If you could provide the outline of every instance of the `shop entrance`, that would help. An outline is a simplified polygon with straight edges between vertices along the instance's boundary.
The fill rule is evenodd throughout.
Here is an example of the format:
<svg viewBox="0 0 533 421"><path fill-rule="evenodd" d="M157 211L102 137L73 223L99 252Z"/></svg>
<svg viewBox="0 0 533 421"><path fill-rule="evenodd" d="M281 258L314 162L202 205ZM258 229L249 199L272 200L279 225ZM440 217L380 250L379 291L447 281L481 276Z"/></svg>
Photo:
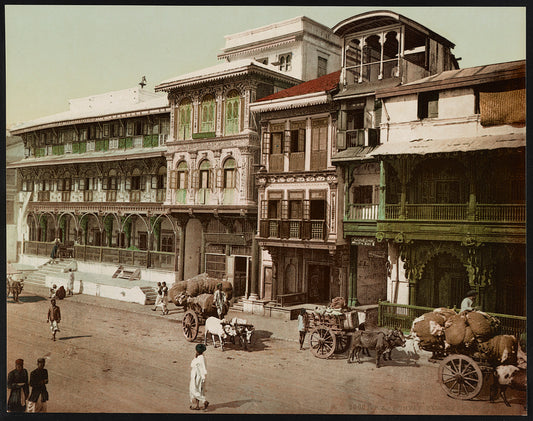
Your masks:
<svg viewBox="0 0 533 421"><path fill-rule="evenodd" d="M330 270L329 266L316 264L308 264L308 274L309 284L308 286L309 302L314 303L329 303L330 299L330 290L329 286L330 276Z"/></svg>

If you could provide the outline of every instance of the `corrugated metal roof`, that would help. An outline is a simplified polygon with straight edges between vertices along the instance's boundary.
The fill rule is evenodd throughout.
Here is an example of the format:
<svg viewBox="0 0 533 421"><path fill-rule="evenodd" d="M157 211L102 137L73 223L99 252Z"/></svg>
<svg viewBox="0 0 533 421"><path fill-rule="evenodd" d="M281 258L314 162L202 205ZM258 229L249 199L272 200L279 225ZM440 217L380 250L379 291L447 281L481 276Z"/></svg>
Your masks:
<svg viewBox="0 0 533 421"><path fill-rule="evenodd" d="M439 139L418 139L407 142L391 142L381 145L368 155L375 157L389 155L402 155L406 154L421 155L440 153L465 152L484 150L491 150L507 148L518 148L526 146L526 137L525 133L516 133L518 134L498 135L491 135L463 138Z"/></svg>
<svg viewBox="0 0 533 421"><path fill-rule="evenodd" d="M400 79L396 78L390 78L372 82L368 81L364 82L347 85L346 89L343 90L335 95L333 99L345 99L350 97L368 95L372 94L379 89L390 88L397 87L401 83Z"/></svg>
<svg viewBox="0 0 533 421"><path fill-rule="evenodd" d="M376 90L376 98L388 97L426 90L441 90L456 87L486 83L493 81L514 79L519 78L524 78L526 73L526 63L525 60L492 64L462 69L446 71L393 88L388 87L384 89Z"/></svg>
<svg viewBox="0 0 533 421"><path fill-rule="evenodd" d="M372 160L376 158L369 154L379 146L360 146L358 147L351 147L339 152L332 156L331 161L334 162L355 161Z"/></svg>

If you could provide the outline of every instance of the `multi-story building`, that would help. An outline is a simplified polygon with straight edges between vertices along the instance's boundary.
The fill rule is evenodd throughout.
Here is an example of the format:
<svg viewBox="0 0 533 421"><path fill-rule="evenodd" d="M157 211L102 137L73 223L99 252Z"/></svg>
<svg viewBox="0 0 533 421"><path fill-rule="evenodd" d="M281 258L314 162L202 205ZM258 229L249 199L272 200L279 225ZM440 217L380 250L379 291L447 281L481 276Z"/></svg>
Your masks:
<svg viewBox="0 0 533 421"><path fill-rule="evenodd" d="M165 141L170 131L170 110L166 96L145 91L142 86L73 100L68 111L24 123L13 128L12 134L20 136L24 145L24 159L7 165L8 169L17 168L20 176L18 199L23 217L23 223L18 233L19 241L24 241L24 255L49 256L53 239L59 238L70 254L78 260L106 264L123 264L174 271L176 234L175 223L166 216L163 207L167 192L166 175Z"/></svg>
<svg viewBox="0 0 533 421"><path fill-rule="evenodd" d="M297 84L307 77L316 77L316 63L310 63L311 58L327 57L329 61L325 68L337 64L340 54L340 45L331 30L309 19L301 17L226 37L226 46L219 58L227 59L223 63L161 82L155 90L167 92L171 109L171 127L167 153L170 194L164 206L181 226L178 279L185 279L202 272L219 277L225 277L233 283L235 296L258 298L258 265L259 251L255 238L257 223L257 195L254 178L259 162L259 135L256 120L250 113L250 104L256 100Z"/></svg>
<svg viewBox="0 0 533 421"><path fill-rule="evenodd" d="M388 244L389 269L387 298L393 302L432 307L459 305L467 290L474 289L480 293L478 303L485 311L522 316L526 315L526 243L525 148L526 144L525 77L526 69L525 60L442 72L398 87L380 90L376 94L377 100L381 100L386 120L381 126L381 138L385 141L369 155L379 158L381 172L380 185L381 197L376 236L384 244Z"/></svg>
<svg viewBox="0 0 533 421"><path fill-rule="evenodd" d="M8 263L16 262L20 253L21 242L17 240L17 232L20 227L21 218L19 215L19 204L17 200L18 191L17 186L18 177L17 170L13 168L8 168L5 173L6 201L5 216L6 238L6 258ZM12 136L10 132L6 130L6 165L18 161L23 157L23 145L20 137L16 136Z"/></svg>
<svg viewBox="0 0 533 421"><path fill-rule="evenodd" d="M375 90L387 88L393 90L409 82L444 71L459 68L451 50L454 44L423 26L399 14L388 11L374 11L350 17L334 26L333 31L343 40L342 65L338 93L333 96L339 108L336 151L331 160L338 167L343 188L337 204L344 210L343 225L343 236L350 244L350 266L347 290L342 292L350 305L374 304L387 298L387 282L390 266L387 243L376 239L378 219L383 218L381 204L384 192L380 185L381 170L379 160L370 153L380 145L388 142L388 131L380 129L389 125L389 117L381 99L376 97Z"/></svg>
<svg viewBox="0 0 533 421"><path fill-rule="evenodd" d="M252 112L260 116L262 137L261 156L261 170L257 173L258 195L260 209L258 241L262 249L262 263L260 297L265 300L278 301L281 305L306 302L325 303L342 294L346 287L348 256L346 248L337 242L342 240L342 227L337 220L338 184L336 169L331 162L336 133L337 107L331 96L338 91L340 70L332 73L260 99L251 106Z"/></svg>
<svg viewBox="0 0 533 421"><path fill-rule="evenodd" d="M325 75L339 69L341 60L341 45L339 37L329 28L304 16L300 16L280 22L234 34L225 36L226 41L225 46L217 58L231 61L243 59L253 59L271 68L303 81L311 80Z"/></svg>

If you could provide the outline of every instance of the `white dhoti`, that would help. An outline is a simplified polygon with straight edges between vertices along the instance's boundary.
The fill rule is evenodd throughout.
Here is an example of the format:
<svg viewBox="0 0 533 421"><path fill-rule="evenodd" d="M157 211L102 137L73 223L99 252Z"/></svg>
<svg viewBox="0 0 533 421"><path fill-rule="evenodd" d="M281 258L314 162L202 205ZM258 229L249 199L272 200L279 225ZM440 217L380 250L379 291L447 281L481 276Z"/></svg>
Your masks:
<svg viewBox="0 0 533 421"><path fill-rule="evenodd" d="M54 321L50 321L50 328L52 332L53 333L58 332L56 331L60 331L59 330L58 326L57 321L53 320Z"/></svg>
<svg viewBox="0 0 533 421"><path fill-rule="evenodd" d="M39 396L36 402L28 401L27 412L37 413L40 412L47 412L47 402L42 402L42 399L40 395Z"/></svg>

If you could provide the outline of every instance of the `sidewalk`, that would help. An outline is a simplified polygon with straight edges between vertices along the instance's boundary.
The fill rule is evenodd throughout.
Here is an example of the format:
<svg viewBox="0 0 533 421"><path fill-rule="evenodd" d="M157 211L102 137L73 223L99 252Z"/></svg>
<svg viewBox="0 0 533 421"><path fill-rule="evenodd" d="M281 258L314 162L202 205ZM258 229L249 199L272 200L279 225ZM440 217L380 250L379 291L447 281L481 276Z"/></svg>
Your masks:
<svg viewBox="0 0 533 421"><path fill-rule="evenodd" d="M169 315L163 316L160 307L156 311L152 311L153 305L144 305L90 295L80 294L65 297L64 301L69 301L107 308L117 309L123 311L146 315L148 317L157 317L168 320L175 323L181 323L184 312L182 308L169 303L168 307L169 311ZM265 317L233 310L230 308L230 312L226 315L226 319L230 319L234 317L247 320L247 322L253 324L256 331L264 337L269 337L273 339L298 342L297 320L285 320L269 317ZM37 295L48 299L49 293L49 289L43 286L32 284L25 284L21 297L24 302L24 296L33 295Z"/></svg>

